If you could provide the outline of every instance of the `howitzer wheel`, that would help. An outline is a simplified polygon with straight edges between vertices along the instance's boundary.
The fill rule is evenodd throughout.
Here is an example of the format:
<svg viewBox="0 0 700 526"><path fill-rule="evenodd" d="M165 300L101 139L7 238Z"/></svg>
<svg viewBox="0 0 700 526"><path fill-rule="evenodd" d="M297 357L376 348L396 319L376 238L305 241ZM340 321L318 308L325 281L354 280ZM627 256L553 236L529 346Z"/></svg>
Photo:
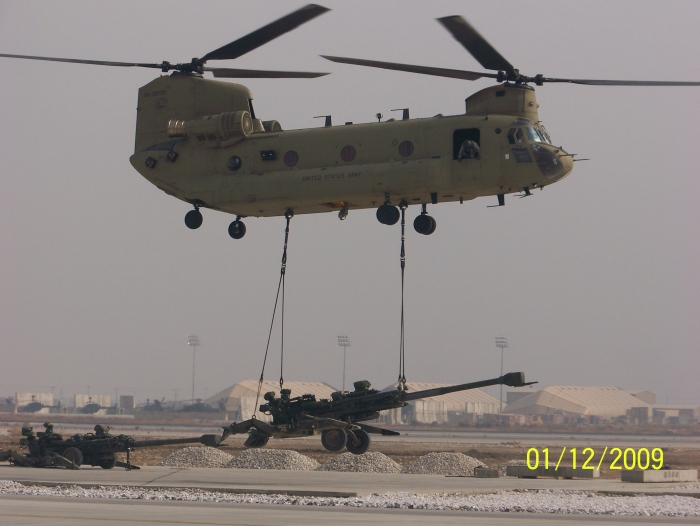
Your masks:
<svg viewBox="0 0 700 526"><path fill-rule="evenodd" d="M322 432L321 441L325 449L333 452L343 450L348 442L348 436L344 429L330 429Z"/></svg>
<svg viewBox="0 0 700 526"><path fill-rule="evenodd" d="M83 462L83 455L81 451L77 448L73 447L69 447L63 452L62 456L66 459L71 461L77 466L81 466Z"/></svg>
<svg viewBox="0 0 700 526"><path fill-rule="evenodd" d="M117 462L117 457L115 453L111 452L112 453L106 453L102 455L99 462L99 466L104 469L110 469L114 468Z"/></svg>
<svg viewBox="0 0 700 526"><path fill-rule="evenodd" d="M363 430L359 430L353 431L357 440L356 445L350 436L348 438L346 446L347 450L352 453L358 455L363 454L369 449L371 442L370 436Z"/></svg>

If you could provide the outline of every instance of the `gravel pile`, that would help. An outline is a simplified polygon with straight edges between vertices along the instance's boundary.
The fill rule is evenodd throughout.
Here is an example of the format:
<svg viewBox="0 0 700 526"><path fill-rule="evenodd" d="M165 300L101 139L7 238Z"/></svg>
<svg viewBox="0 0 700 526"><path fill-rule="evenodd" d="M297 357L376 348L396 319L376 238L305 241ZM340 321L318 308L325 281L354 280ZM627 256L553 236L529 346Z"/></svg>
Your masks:
<svg viewBox="0 0 700 526"><path fill-rule="evenodd" d="M46 496L76 498L135 499L144 500L206 502L322 506L470 511L489 512L515 512L604 515L700 517L700 499L680 496L641 496L635 497L603 496L592 492L578 491L546 490L501 492L483 495L420 495L405 493L390 493L354 498L297 497L282 495L236 494L199 490L168 488L120 487L101 487L83 488L75 486L46 487L42 486L26 486L16 482L0 480L0 494Z"/></svg>
<svg viewBox="0 0 700 526"><path fill-rule="evenodd" d="M378 452L369 452L359 455L347 452L334 457L318 468L318 470L332 471L351 472L382 473L400 473L402 469L400 465L382 453Z"/></svg>
<svg viewBox="0 0 700 526"><path fill-rule="evenodd" d="M507 476L507 466L527 466L527 460L511 460L501 464L498 468L500 477L504 477Z"/></svg>
<svg viewBox="0 0 700 526"><path fill-rule="evenodd" d="M234 457L223 467L245 469L263 469L286 470L314 470L319 467L319 463L315 460L301 454L295 451L288 450L268 449L248 449Z"/></svg>
<svg viewBox="0 0 700 526"><path fill-rule="evenodd" d="M401 471L402 473L413 474L455 475L468 476L474 476L474 467L488 467L484 464L475 458L460 453L448 452L434 452L420 457L416 460L405 466Z"/></svg>
<svg viewBox="0 0 700 526"><path fill-rule="evenodd" d="M187 447L172 454L160 461L156 466L162 466L186 468L217 468L222 467L228 463L233 457L226 453L214 448L205 446L199 447Z"/></svg>

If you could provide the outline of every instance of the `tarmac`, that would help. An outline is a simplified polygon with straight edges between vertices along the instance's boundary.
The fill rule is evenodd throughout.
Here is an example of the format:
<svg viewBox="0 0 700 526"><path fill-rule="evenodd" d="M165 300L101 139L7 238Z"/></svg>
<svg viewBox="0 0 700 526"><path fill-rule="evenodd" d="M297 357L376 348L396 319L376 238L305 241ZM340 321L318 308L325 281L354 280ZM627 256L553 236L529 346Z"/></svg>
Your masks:
<svg viewBox="0 0 700 526"><path fill-rule="evenodd" d="M293 496L354 497L396 491L421 494L437 493L460 494L490 493L498 491L548 489L593 491L614 495L665 495L669 494L700 497L700 483L631 483L613 479L522 479L507 477L490 479L428 475L335 472L327 471L299 471L209 468L177 468L146 466L138 470L129 471L119 468L104 470L100 468L85 467L77 471L58 468L24 468L12 466L0 466L0 480L11 480L30 485L58 485L73 484L85 487L102 486L169 487L212 490L234 493L284 494Z"/></svg>
<svg viewBox="0 0 700 526"><path fill-rule="evenodd" d="M509 523L519 526L589 525L593 526L632 525L674 525L699 524L698 518L544 514L459 512L426 510L350 508L335 508L307 506L273 506L254 504L192 503L151 501L125 501L101 499L75 499L44 497L10 496L0 495L0 523L4 526L70 526L94 524L128 526L194 525L211 526L325 526L341 524L366 525L390 525L399 524L403 526L446 525L494 526Z"/></svg>
<svg viewBox="0 0 700 526"><path fill-rule="evenodd" d="M132 526L169 525L241 526L292 525L316 526L332 524L375 525L399 524L406 526L429 524L491 526L512 522L518 526L591 524L597 526L633 524L700 524L699 518L521 513L492 513L420 510L192 502L66 498L14 495L0 495L0 525L71 526L82 524L110 524ZM676 483L634 484L608 479L517 479L513 478L483 479L426 475L299 471L252 470L217 468L175 468L146 466L129 472L119 468L109 470L87 467L75 471L58 468L25 468L0 465L0 479L17 481L29 485L123 486L201 489L237 493L285 494L299 496L329 496L348 497L387 492L470 494L519 489L544 489L589 490L616 495L684 495L700 498L700 483L680 485Z"/></svg>

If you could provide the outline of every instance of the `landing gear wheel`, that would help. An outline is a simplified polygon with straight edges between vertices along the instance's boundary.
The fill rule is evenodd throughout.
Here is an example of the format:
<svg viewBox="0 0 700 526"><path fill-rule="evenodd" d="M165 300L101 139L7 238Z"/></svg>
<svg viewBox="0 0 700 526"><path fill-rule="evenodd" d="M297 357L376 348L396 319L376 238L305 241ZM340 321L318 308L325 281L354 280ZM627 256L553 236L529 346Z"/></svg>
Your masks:
<svg viewBox="0 0 700 526"><path fill-rule="evenodd" d="M420 214L414 221L414 229L419 233L425 235L430 235L435 231L436 227L436 222L434 218L426 214Z"/></svg>
<svg viewBox="0 0 700 526"><path fill-rule="evenodd" d="M202 214L196 209L188 212L185 217L185 222L186 226L190 229L197 229L202 225L203 219Z"/></svg>
<svg viewBox="0 0 700 526"><path fill-rule="evenodd" d="M388 204L384 204L377 208L376 216L379 222L383 224L390 225L394 225L399 221L400 217L400 212L398 208L394 206Z"/></svg>
<svg viewBox="0 0 700 526"><path fill-rule="evenodd" d="M104 469L111 469L115 467L117 460L115 453L107 453L102 455L99 462L99 466Z"/></svg>
<svg viewBox="0 0 700 526"><path fill-rule="evenodd" d="M76 466L81 466L83 461L83 456L82 452L78 449L74 447L69 447L64 451L62 456L68 460L72 461Z"/></svg>
<svg viewBox="0 0 700 526"><path fill-rule="evenodd" d="M244 445L247 448L261 448L265 446L268 442L270 437L268 436L261 435L254 433L249 433L249 436Z"/></svg>
<svg viewBox="0 0 700 526"><path fill-rule="evenodd" d="M348 436L344 429L330 429L322 432L321 441L325 449L333 452L343 450L348 442Z"/></svg>
<svg viewBox="0 0 700 526"><path fill-rule="evenodd" d="M228 230L230 236L234 239L240 239L245 236L246 231L246 227L244 223L239 220L235 220L229 225Z"/></svg>
<svg viewBox="0 0 700 526"><path fill-rule="evenodd" d="M371 442L370 436L364 431L360 429L360 430L353 431L358 441L357 445L354 444L352 438L348 436L348 440L346 446L347 450L352 453L358 455L365 453L369 449Z"/></svg>

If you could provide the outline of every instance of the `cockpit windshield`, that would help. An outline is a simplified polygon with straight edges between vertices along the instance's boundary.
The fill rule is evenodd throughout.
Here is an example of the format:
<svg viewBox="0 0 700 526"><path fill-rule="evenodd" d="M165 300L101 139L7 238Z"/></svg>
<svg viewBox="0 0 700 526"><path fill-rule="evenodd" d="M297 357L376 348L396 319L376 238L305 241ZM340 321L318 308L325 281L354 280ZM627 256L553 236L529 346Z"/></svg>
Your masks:
<svg viewBox="0 0 700 526"><path fill-rule="evenodd" d="M535 142L544 142L543 139L538 133L536 128L528 127L525 128L527 134L528 140L528 141L532 143Z"/></svg>
<svg viewBox="0 0 700 526"><path fill-rule="evenodd" d="M527 127L525 128L529 142L534 143L538 142L551 143L548 136L545 131L537 127Z"/></svg>

